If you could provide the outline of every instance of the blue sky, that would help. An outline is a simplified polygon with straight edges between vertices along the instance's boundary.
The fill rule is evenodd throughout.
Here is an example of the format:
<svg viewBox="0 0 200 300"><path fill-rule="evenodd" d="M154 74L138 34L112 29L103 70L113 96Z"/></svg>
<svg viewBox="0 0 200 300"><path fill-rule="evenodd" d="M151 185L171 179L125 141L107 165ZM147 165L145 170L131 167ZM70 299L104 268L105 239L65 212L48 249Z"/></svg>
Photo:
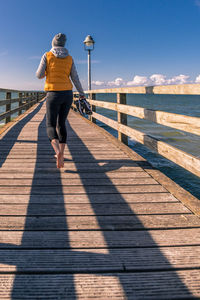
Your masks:
<svg viewBox="0 0 200 300"><path fill-rule="evenodd" d="M0 87L20 89L43 89L44 82L34 77L41 56L51 48L51 41L54 35L59 32L65 33L68 39L66 46L74 59L83 87L87 88L87 55L83 47L83 41L89 33L95 40L95 48L92 54L92 72L93 88L139 85L166 84L200 82L200 0L72 0L61 0L57 1L47 0L26 1L22 0L0 0L1 7L0 18L1 37L0 48Z"/></svg>

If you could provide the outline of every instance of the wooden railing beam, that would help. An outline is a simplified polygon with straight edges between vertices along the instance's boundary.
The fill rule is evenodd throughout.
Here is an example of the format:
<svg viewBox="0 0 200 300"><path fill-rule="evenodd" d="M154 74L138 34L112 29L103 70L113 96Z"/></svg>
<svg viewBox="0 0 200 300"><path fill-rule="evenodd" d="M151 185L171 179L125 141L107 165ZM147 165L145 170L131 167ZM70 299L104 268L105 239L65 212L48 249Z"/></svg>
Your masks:
<svg viewBox="0 0 200 300"><path fill-rule="evenodd" d="M100 107L116 111L139 118L143 119L148 120L155 123L170 127L180 130L198 135L200 135L200 118L196 117L193 117L185 115L178 114L161 111L152 110L145 108L127 105L112 103L103 101L95 100L95 103L94 101L90 101L91 104Z"/></svg>

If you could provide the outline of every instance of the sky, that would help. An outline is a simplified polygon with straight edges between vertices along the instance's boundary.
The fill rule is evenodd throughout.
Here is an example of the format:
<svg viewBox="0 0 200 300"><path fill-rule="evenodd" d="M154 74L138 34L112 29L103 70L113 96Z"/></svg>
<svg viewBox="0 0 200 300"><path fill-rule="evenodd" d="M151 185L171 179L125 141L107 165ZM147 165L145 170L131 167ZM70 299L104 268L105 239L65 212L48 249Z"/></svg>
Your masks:
<svg viewBox="0 0 200 300"><path fill-rule="evenodd" d="M83 41L89 33L95 41L95 47L91 54L92 60L92 88L116 87L125 86L196 83L200 83L200 0L72 0L36 0L32 1L24 0L0 0L0 88L7 88L23 90L42 90L44 86L44 80L38 80L35 75L38 66L42 55L51 49L51 41L56 33L66 33L67 39L66 47L74 60L83 88L87 90L87 53L84 49Z"/></svg>

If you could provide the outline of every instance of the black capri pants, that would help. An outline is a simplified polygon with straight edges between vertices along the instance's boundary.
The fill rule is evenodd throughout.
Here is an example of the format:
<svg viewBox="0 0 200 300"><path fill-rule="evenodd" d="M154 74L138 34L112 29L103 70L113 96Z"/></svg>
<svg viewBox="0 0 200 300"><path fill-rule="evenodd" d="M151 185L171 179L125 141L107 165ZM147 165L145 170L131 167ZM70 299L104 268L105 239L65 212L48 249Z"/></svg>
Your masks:
<svg viewBox="0 0 200 300"><path fill-rule="evenodd" d="M71 90L66 90L68 91L51 91L47 92L46 101L46 124L47 134L49 138L50 141L54 139L58 139L60 144L61 143L66 143L67 136L67 132L65 122L71 106L73 98L73 94Z"/></svg>

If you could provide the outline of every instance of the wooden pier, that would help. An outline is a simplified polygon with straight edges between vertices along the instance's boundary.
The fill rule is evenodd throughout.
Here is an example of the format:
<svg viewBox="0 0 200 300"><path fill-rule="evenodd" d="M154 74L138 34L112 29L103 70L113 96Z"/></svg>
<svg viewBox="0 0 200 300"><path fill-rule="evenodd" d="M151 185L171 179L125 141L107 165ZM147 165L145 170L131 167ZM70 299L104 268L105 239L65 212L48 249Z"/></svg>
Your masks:
<svg viewBox="0 0 200 300"><path fill-rule="evenodd" d="M65 153L65 169L57 170L53 151L46 135L45 124L45 103L41 101L28 110L20 119L2 132L0 136L0 293L0 299L50 299L54 300L99 299L105 300L114 299L200 299L200 218L189 210L183 203L198 210L200 206L198 200L148 164L144 159L94 124L86 120L74 111L70 112L68 123L68 141Z"/></svg>

